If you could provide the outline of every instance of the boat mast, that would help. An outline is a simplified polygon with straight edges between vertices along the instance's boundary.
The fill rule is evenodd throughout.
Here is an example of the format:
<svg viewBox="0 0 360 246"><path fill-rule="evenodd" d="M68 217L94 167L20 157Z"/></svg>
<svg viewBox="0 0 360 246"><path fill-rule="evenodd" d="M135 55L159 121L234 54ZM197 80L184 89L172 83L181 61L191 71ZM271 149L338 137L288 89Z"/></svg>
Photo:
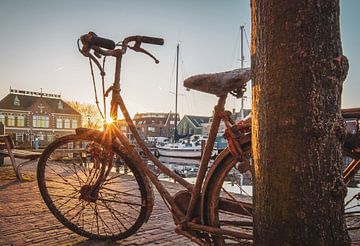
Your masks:
<svg viewBox="0 0 360 246"><path fill-rule="evenodd" d="M244 61L243 46L243 39L244 29L244 25L242 25L241 27L240 25L241 33L241 59L240 57L241 63L241 68L245 67L244 66Z"/></svg>
<svg viewBox="0 0 360 246"><path fill-rule="evenodd" d="M240 59L241 63L241 68L245 67L244 66L244 61L243 44L243 39L244 29L244 25L242 25L241 27L240 25L241 35L241 47L240 52L241 52L240 56L241 55ZM240 108L241 119L244 119L244 96L242 96L241 99L241 110Z"/></svg>
<svg viewBox="0 0 360 246"><path fill-rule="evenodd" d="M177 45L176 62L176 83L175 100L175 112L174 129L174 142L177 141L178 134L177 133L177 113L178 95L178 74L179 56L179 42Z"/></svg>

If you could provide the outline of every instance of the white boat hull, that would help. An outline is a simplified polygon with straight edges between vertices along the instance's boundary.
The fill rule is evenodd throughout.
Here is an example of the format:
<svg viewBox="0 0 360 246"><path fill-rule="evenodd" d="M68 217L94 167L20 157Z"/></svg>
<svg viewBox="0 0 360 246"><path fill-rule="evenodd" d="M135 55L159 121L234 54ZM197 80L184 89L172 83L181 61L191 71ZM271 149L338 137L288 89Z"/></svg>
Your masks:
<svg viewBox="0 0 360 246"><path fill-rule="evenodd" d="M158 147L157 149L159 156L171 157L184 158L195 158L200 159L202 154L202 153L201 149L179 149L171 148L173 149L168 148L164 148ZM212 156L214 156L217 154L216 151L213 151Z"/></svg>
<svg viewBox="0 0 360 246"><path fill-rule="evenodd" d="M180 150L172 149L158 148L159 155L162 156L171 157L190 158L201 158L201 150Z"/></svg>

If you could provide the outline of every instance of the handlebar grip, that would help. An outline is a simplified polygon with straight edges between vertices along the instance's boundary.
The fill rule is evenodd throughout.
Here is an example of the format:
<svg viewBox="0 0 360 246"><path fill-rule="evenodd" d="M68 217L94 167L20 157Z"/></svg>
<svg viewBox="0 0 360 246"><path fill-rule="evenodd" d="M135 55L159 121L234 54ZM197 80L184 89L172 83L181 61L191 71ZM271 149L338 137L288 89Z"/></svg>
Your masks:
<svg viewBox="0 0 360 246"><path fill-rule="evenodd" d="M147 43L157 45L163 45L164 43L164 39L160 38L145 36L141 36L141 42L143 43Z"/></svg>
<svg viewBox="0 0 360 246"><path fill-rule="evenodd" d="M114 41L109 39L99 37L95 36L91 38L91 45L94 45L99 47L108 49L113 50L115 47L116 46Z"/></svg>

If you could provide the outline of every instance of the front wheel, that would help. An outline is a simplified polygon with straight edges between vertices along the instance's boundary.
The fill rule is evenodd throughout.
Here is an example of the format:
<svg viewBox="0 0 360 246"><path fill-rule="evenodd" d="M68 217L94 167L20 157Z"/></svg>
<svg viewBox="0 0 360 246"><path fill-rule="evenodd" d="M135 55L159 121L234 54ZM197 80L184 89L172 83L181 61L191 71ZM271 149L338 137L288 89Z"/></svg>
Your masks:
<svg viewBox="0 0 360 246"><path fill-rule="evenodd" d="M124 160L118 150L114 150L102 143L94 141L90 136L70 135L58 139L49 145L44 151L38 163L37 175L39 188L42 196L49 209L60 222L75 233L92 239L107 240L117 240L125 238L135 233L146 220L149 202L145 181L136 167L129 159ZM100 178L104 173L108 174L99 183Z"/></svg>

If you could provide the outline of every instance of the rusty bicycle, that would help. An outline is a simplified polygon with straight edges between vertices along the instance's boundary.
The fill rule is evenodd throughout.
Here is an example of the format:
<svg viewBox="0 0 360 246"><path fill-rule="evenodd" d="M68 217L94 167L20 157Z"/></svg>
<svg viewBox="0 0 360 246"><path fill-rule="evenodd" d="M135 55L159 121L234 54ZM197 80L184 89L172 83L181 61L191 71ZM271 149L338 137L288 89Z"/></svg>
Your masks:
<svg viewBox="0 0 360 246"><path fill-rule="evenodd" d="M172 213L177 232L189 238L200 245L234 243L249 243L252 239L251 201L241 201L241 195L228 192L221 186L235 167L239 170L249 168L248 159L250 155L250 136L245 130L250 128L250 122L235 123L224 108L225 102L229 93L241 98L245 90L245 83L251 79L251 69L242 69L216 74L195 76L185 81L185 87L213 94L219 98L214 110L213 120L208 138L201 160L195 184L190 183L169 169L156 158L146 146L130 117L120 93L120 75L122 58L129 49L150 56L156 63L160 62L151 53L143 48L141 44L163 45L164 39L144 36L131 36L116 44L111 40L99 37L91 31L78 40L79 51L89 59L93 76L93 62L100 71L104 99L112 93L110 108L110 117L116 121L119 107L134 138L144 154L156 165L158 169L181 185L183 189L175 194L169 192L149 168L134 146L115 124L109 124L104 131L81 128L76 129L76 134L63 137L56 140L45 149L39 161L37 173L39 189L44 200L49 209L61 223L76 233L89 238L119 240L134 234L150 216L154 203L153 184ZM227 127L227 137L231 147L220 154L210 166L210 159L221 119L225 122ZM105 62L106 57L114 57L116 61L114 82L107 90L104 86ZM120 162L126 164L127 170L118 167Z"/></svg>
<svg viewBox="0 0 360 246"><path fill-rule="evenodd" d="M155 187L172 214L177 233L184 235L200 245L244 245L252 243L252 200L238 192L234 192L234 176L252 169L249 160L251 156L251 119L234 122L229 111L224 108L227 96L231 94L238 98L242 97L245 90L245 86L252 76L249 68L214 74L194 75L183 82L185 87L212 94L218 97L218 101L214 108L212 124L201 160L195 184L189 182L172 171L157 159L147 147L141 138L130 116L120 93L120 75L123 56L129 49L150 56L156 63L160 62L149 52L143 48L141 44L163 45L164 39L144 36L131 36L118 43L100 37L91 32L82 36L78 41L79 50L84 56L89 58L94 84L92 61L100 71L104 99L111 94L110 117L117 120L119 107L138 146L133 145L115 124L107 124L104 131L82 128L76 129L76 134L63 137L56 140L47 147L39 160L37 173L39 189L46 204L55 217L65 226L76 233L89 238L118 240L126 238L135 233L150 217L154 204L153 186ZM183 189L172 195L147 165L146 161L138 154L138 147L158 169L181 185ZM228 146L214 161L209 162L221 120L225 123ZM106 57L114 57L116 61L114 83L105 91L104 79L105 73L104 69ZM353 176L360 165L359 154L350 147L347 154L355 159L347 170L348 177Z"/></svg>

